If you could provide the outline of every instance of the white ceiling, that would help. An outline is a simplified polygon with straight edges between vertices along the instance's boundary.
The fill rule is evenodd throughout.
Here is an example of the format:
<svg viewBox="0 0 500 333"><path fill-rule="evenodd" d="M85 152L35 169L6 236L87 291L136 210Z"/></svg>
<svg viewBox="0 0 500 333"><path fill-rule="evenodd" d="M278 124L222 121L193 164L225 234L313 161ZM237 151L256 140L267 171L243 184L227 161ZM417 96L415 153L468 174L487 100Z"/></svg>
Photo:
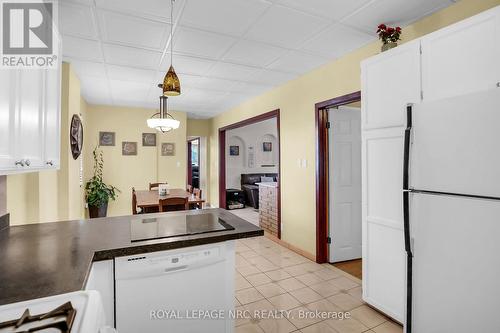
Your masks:
<svg viewBox="0 0 500 333"><path fill-rule="evenodd" d="M182 95L169 99L170 108L188 113L190 118L209 118L332 60L337 58L376 39L375 28L380 23L404 25L451 4L454 0L176 0L174 14L174 66L181 80ZM91 104L158 108L160 89L157 88L170 64L170 0L64 0L60 2L60 23L63 36L63 53L65 61L72 63L81 81L83 97Z"/></svg>

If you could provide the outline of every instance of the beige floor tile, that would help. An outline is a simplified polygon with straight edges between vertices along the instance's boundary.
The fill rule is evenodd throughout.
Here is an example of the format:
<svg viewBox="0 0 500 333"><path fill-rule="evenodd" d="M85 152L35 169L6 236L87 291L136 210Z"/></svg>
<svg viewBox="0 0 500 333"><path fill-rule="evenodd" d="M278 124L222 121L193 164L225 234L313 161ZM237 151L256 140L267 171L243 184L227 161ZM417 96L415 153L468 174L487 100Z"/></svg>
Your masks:
<svg viewBox="0 0 500 333"><path fill-rule="evenodd" d="M239 255L239 254L235 256L235 266L238 268L250 265L250 263L244 258Z"/></svg>
<svg viewBox="0 0 500 333"><path fill-rule="evenodd" d="M368 327L372 328L381 324L387 320L387 318L378 312L366 305L363 305L359 307L350 311L353 317L361 322Z"/></svg>
<svg viewBox="0 0 500 333"><path fill-rule="evenodd" d="M302 329L301 330L302 333L339 333L334 329L330 326L328 325L324 322L320 322L307 327L306 327Z"/></svg>
<svg viewBox="0 0 500 333"><path fill-rule="evenodd" d="M310 288L306 287L306 288L299 289L291 291L288 293L290 294L300 302L305 305L306 304L317 301L322 299L323 297Z"/></svg>
<svg viewBox="0 0 500 333"><path fill-rule="evenodd" d="M337 306L325 299L323 299L310 303L306 305L307 308L313 311L328 312L340 312L344 311Z"/></svg>
<svg viewBox="0 0 500 333"><path fill-rule="evenodd" d="M264 298L264 296L258 292L255 288L247 288L249 289L245 289L237 291L236 292L236 297L240 303L244 305L253 302L260 300Z"/></svg>
<svg viewBox="0 0 500 333"><path fill-rule="evenodd" d="M247 324L249 324L251 318L249 318L241 316L237 316L235 319L235 327ZM236 308L235 306L236 313L241 313L245 310L243 306L237 306Z"/></svg>
<svg viewBox="0 0 500 333"><path fill-rule="evenodd" d="M267 299L263 299L258 301L247 304L243 306L245 310L249 311L252 317L257 319L261 319L264 314L264 310L267 313L271 311L276 310L275 306L268 301Z"/></svg>
<svg viewBox="0 0 500 333"><path fill-rule="evenodd" d="M271 280L268 276L263 273L259 273L257 274L246 276L246 280L252 284L253 286L257 286L267 284L271 282Z"/></svg>
<svg viewBox="0 0 500 333"><path fill-rule="evenodd" d="M323 280L330 280L334 278L337 278L343 275L331 269L327 268L324 268L320 270L314 272L314 274Z"/></svg>
<svg viewBox="0 0 500 333"><path fill-rule="evenodd" d="M249 251L241 252L239 255L244 258L246 259L259 256L259 254L252 250Z"/></svg>
<svg viewBox="0 0 500 333"><path fill-rule="evenodd" d="M259 273L261 272L254 266L252 265L248 265L246 266L245 266L237 268L237 270L242 276L246 276Z"/></svg>
<svg viewBox="0 0 500 333"><path fill-rule="evenodd" d="M274 264L269 261L265 262L261 262L256 264L255 267L261 271L264 272L272 271L280 268L280 267Z"/></svg>
<svg viewBox="0 0 500 333"><path fill-rule="evenodd" d="M329 301L338 306L342 309L348 311L360 306L364 304L363 302L346 293L339 293L328 298Z"/></svg>
<svg viewBox="0 0 500 333"><path fill-rule="evenodd" d="M349 294L354 297L360 300L362 300L362 288L360 285L359 287L353 288L349 290L348 291Z"/></svg>
<svg viewBox="0 0 500 333"><path fill-rule="evenodd" d="M234 299L235 303L235 307L237 307L241 305L241 304L236 298L236 296Z"/></svg>
<svg viewBox="0 0 500 333"><path fill-rule="evenodd" d="M401 333L403 332L403 328L402 326L391 321L386 322L371 329L376 333Z"/></svg>
<svg viewBox="0 0 500 333"><path fill-rule="evenodd" d="M326 281L316 284L308 286L324 297L328 297L339 293L340 289L327 281Z"/></svg>
<svg viewBox="0 0 500 333"><path fill-rule="evenodd" d="M249 288L253 286L243 277L241 276L235 279L235 289L236 291Z"/></svg>
<svg viewBox="0 0 500 333"><path fill-rule="evenodd" d="M265 274L271 278L271 280L276 281L277 281L289 278L292 276L284 270L282 269L277 269L279 270L274 270L265 272Z"/></svg>
<svg viewBox="0 0 500 333"><path fill-rule="evenodd" d="M332 327L340 333L359 333L367 331L369 328L362 323L356 319L352 318L348 318L350 319L330 319L325 321L328 325Z"/></svg>
<svg viewBox="0 0 500 333"><path fill-rule="evenodd" d="M298 328L301 329L319 322L323 320L315 315L315 311L312 311L302 306L303 307L294 308L291 312L291 317L289 318L290 322Z"/></svg>
<svg viewBox="0 0 500 333"><path fill-rule="evenodd" d="M269 298L268 299L275 307L276 308L280 310L289 310L297 307L300 306L300 302L290 295L291 294L285 293L287 294L283 294Z"/></svg>
<svg viewBox="0 0 500 333"><path fill-rule="evenodd" d="M278 281L278 285L287 291L291 291L303 288L306 286L303 283L296 279L292 277L287 279Z"/></svg>
<svg viewBox="0 0 500 333"><path fill-rule="evenodd" d="M290 275L295 276L302 275L308 273L313 273L322 269L324 268L320 265L312 262L305 262L307 263L303 263L296 265L284 268Z"/></svg>
<svg viewBox="0 0 500 333"><path fill-rule="evenodd" d="M359 286L359 284L345 277L340 277L327 281L330 283L336 286L337 288L346 290L354 288Z"/></svg>
<svg viewBox="0 0 500 333"><path fill-rule="evenodd" d="M237 326L235 329L235 333L263 333L263 330L255 323L249 323L241 326Z"/></svg>
<svg viewBox="0 0 500 333"><path fill-rule="evenodd" d="M258 324L262 330L266 333L287 333L296 331L297 328L289 321L285 318L282 318L278 319L262 319Z"/></svg>
<svg viewBox="0 0 500 333"><path fill-rule="evenodd" d="M309 285L316 284L324 281L322 279L313 273L307 273L303 275L299 275L295 277L297 279L306 285Z"/></svg>
<svg viewBox="0 0 500 333"><path fill-rule="evenodd" d="M264 285L258 286L256 288L264 297L268 298L282 294L286 293L287 292L276 283L272 282Z"/></svg>

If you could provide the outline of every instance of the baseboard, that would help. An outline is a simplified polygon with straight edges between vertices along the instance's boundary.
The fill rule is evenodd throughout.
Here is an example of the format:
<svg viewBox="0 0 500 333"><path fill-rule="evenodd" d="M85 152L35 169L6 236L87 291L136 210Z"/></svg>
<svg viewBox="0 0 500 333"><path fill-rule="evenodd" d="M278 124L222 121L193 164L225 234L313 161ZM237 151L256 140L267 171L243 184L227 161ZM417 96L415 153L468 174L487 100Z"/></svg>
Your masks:
<svg viewBox="0 0 500 333"><path fill-rule="evenodd" d="M265 236L275 242L287 248L296 253L305 257L310 260L315 262L316 260L316 256L289 243L280 239L273 235L267 232L265 232Z"/></svg>
<svg viewBox="0 0 500 333"><path fill-rule="evenodd" d="M8 213L0 217L0 230L2 230L8 228L10 225L10 213L9 215Z"/></svg>

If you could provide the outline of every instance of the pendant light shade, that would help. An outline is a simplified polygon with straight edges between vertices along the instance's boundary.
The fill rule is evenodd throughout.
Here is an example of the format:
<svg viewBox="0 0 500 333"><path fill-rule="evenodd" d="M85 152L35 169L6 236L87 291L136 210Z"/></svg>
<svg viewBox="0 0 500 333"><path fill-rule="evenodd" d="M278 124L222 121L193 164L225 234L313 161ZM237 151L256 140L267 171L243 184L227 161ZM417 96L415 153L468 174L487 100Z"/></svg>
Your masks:
<svg viewBox="0 0 500 333"><path fill-rule="evenodd" d="M165 75L162 87L164 96L177 96L181 94L181 92L180 81L172 65L170 67L166 75Z"/></svg>
<svg viewBox="0 0 500 333"><path fill-rule="evenodd" d="M180 124L180 121L174 119L173 116L168 113L167 106L167 100L168 98L164 96L160 96L160 109L158 113L154 114L151 118L147 119L147 124L149 128L155 129L163 133L165 133L175 129L179 128Z"/></svg>
<svg viewBox="0 0 500 333"><path fill-rule="evenodd" d="M162 86L164 96L177 96L181 94L180 81L174 69L173 64L173 33L174 29L173 12L174 0L171 0L171 23L172 25L170 33L170 48L171 64L169 69L164 78L163 83L163 88Z"/></svg>

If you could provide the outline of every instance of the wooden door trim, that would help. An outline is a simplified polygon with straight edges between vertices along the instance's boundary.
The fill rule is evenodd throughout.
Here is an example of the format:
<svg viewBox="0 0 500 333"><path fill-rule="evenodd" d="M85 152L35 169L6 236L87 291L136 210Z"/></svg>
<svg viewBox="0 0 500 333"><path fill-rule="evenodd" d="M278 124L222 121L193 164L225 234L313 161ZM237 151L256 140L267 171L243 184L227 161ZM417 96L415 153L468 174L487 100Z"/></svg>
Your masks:
<svg viewBox="0 0 500 333"><path fill-rule="evenodd" d="M327 109L332 107L344 105L361 100L361 92L359 91L327 100L315 104L316 146L316 262L320 263L324 263L328 261L328 242L327 244L328 230L329 202L328 177L328 131L327 127L328 119L328 114Z"/></svg>
<svg viewBox="0 0 500 333"><path fill-rule="evenodd" d="M273 118L277 118L277 129L279 150L278 153L278 162L279 166L278 171L278 221L277 225L278 233L278 238L281 238L281 160L281 148L280 125L280 109L271 111L219 128L218 132L219 144L219 207L224 208L226 207L226 148L225 150L226 142L226 131L228 130L237 128L256 123Z"/></svg>

